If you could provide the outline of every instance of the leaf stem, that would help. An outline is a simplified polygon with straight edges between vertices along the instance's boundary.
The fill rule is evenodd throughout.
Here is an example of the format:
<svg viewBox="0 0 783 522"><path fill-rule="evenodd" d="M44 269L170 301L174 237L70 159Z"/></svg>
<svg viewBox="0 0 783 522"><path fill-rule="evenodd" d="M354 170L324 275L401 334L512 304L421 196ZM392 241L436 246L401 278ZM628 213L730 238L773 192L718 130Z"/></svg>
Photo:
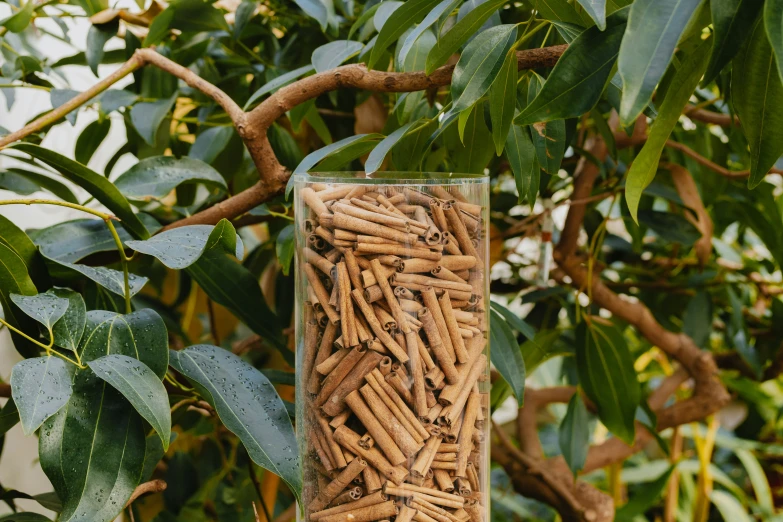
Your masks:
<svg viewBox="0 0 783 522"><path fill-rule="evenodd" d="M122 241L114 225L110 219L104 219L113 237L119 253L123 272L124 286L124 293L126 314L130 314L132 310L131 303L131 298L129 276L128 262L130 259L125 254L124 248L122 244Z"/></svg>
<svg viewBox="0 0 783 522"><path fill-rule="evenodd" d="M24 332L8 323L5 319L0 318L0 324L4 325L10 330L25 338L36 345L45 350L48 356L56 355L82 369L86 367L81 364L78 354L75 353L78 362L63 354L55 350L51 350L54 344L54 335L50 327L48 329L50 340L48 344L44 344L28 335Z"/></svg>
<svg viewBox="0 0 783 522"><path fill-rule="evenodd" d="M0 205L26 205L39 204L59 206L75 209L94 215L105 220L115 220L119 219L110 214L81 205L63 201L35 198L37 199L13 199L0 201Z"/></svg>

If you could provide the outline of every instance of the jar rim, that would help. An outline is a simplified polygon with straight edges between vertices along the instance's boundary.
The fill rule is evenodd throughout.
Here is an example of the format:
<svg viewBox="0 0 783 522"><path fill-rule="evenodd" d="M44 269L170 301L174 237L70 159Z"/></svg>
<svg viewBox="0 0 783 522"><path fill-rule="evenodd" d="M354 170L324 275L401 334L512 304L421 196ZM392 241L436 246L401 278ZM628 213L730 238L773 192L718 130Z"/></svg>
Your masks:
<svg viewBox="0 0 783 522"><path fill-rule="evenodd" d="M378 171L369 173L362 171L328 171L324 172L305 172L293 173L293 183L325 183L338 184L342 183L361 184L387 184L391 182L396 184L429 185L457 185L489 183L489 175L448 172L398 171Z"/></svg>

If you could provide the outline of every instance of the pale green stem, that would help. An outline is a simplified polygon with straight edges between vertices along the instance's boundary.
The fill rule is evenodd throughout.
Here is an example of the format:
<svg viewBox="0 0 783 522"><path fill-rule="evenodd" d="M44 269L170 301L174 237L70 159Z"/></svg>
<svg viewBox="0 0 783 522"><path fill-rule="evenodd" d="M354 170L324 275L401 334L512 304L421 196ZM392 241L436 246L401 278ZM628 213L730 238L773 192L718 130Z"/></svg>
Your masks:
<svg viewBox="0 0 783 522"><path fill-rule="evenodd" d="M80 362L78 354L76 354L78 362L57 351L52 349L54 341L54 335L50 327L48 330L50 340L48 344L44 344L28 335L22 331L16 328L0 317L0 324L4 325L10 330L25 338L46 351L47 355L56 355L80 368L86 368Z"/></svg>
<svg viewBox="0 0 783 522"><path fill-rule="evenodd" d="M123 271L124 285L124 293L126 313L130 314L132 310L131 305L131 299L128 263L129 259L125 254L122 242L111 220L106 219L106 223L113 237L119 252Z"/></svg>

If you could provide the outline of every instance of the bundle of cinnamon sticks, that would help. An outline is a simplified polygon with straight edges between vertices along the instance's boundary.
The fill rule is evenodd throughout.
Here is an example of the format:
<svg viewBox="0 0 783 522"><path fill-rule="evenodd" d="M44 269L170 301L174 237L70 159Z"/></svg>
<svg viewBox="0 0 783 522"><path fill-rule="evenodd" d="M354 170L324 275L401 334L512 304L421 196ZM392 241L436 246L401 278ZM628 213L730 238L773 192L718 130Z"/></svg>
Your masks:
<svg viewBox="0 0 783 522"><path fill-rule="evenodd" d="M304 508L306 521L485 522L488 503L486 427L488 423L487 289L485 276L484 207L469 201L459 187L350 184L329 185L313 183L297 190L301 213L298 258L306 301L298 336L299 430L304 437Z"/></svg>

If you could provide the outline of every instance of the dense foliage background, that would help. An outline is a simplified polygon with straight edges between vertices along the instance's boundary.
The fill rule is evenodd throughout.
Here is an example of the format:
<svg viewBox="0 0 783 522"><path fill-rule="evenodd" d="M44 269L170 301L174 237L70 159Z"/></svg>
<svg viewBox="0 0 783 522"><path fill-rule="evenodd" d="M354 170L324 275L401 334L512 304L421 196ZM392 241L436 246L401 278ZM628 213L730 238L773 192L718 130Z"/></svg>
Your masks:
<svg viewBox="0 0 783 522"><path fill-rule="evenodd" d="M1 87L7 106L24 102L27 88L49 91L52 106L22 130L0 128L2 204L60 204L84 211L84 217L34 231L0 216L0 303L16 349L24 356L0 391L10 398L0 413L0 432L20 422L26 434L39 437L40 462L55 491L34 498L63 521L72 520L291 520L300 482L291 423L293 412L293 211L283 190L292 171L365 169L488 172L493 182L491 219L493 407L496 413L492 500L495 520L782 520L783 304L783 215L779 161L783 147L783 0L419 0L397 1L311 0L252 2L181 0L117 9L106 0L6 0L8 16L0 21ZM99 115L79 134L73 154L62 155L46 144L50 128L72 125L77 110ZM69 26L82 17L91 21L86 47L54 62L39 41L43 34L70 47ZM103 78L81 94L68 86L66 67L88 68ZM0 497L12 510L27 493L5 489ZM99 147L117 151L105 166L90 162ZM122 143L107 143L107 131L119 125L126 135ZM27 512L0 520L49 520ZM127 170L115 167L129 157L139 161Z"/></svg>

